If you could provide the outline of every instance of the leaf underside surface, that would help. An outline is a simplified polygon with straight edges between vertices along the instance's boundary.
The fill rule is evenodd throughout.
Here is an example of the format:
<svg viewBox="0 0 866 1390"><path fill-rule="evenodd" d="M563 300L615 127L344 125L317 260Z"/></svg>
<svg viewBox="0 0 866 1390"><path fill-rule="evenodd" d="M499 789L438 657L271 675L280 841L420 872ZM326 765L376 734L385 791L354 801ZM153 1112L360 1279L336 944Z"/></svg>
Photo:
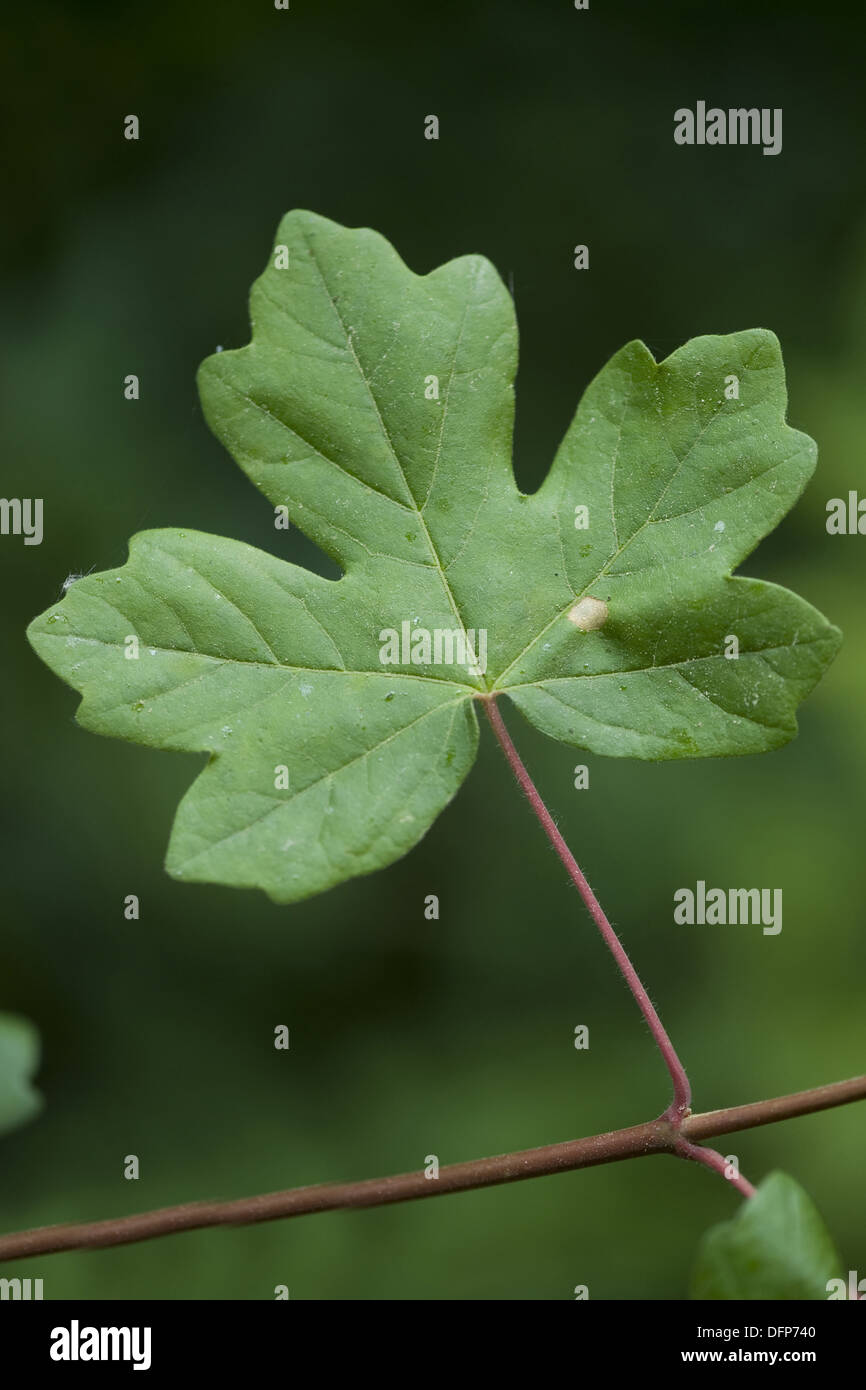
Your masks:
<svg viewBox="0 0 866 1390"><path fill-rule="evenodd" d="M490 262L467 255L417 277L380 235L296 210L278 228L275 254L251 291L251 344L209 357L199 371L199 389L206 420L264 496L340 566L343 576L332 581L237 541L191 531L157 530L133 536L124 567L81 579L28 629L29 640L46 663L84 696L76 716L84 728L155 747L206 753L207 764L179 805L166 865L176 878L262 888L278 902L297 900L392 862L415 845L456 792L474 760L478 735L476 699L501 692L544 734L593 753L655 760L761 752L781 746L796 733L795 711L837 651L840 635L813 607L783 587L730 574L796 501L815 466L815 444L785 423L786 389L779 342L765 330L697 338L659 363L640 341L624 346L589 385L539 492L520 494L510 465L517 335L512 299ZM574 607L588 597L607 605L604 625L585 631Z"/></svg>

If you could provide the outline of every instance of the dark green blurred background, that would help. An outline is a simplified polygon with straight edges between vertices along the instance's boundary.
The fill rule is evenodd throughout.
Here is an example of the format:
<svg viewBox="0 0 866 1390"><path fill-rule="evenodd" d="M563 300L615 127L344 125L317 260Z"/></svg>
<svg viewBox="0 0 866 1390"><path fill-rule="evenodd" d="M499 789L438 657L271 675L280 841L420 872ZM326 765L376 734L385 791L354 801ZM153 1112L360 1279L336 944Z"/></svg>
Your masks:
<svg viewBox="0 0 866 1390"><path fill-rule="evenodd" d="M118 1214L168 1203L391 1172L554 1141L644 1120L668 1104L667 1077L624 985L487 737L468 785L419 847L394 868L289 909L252 894L171 882L161 868L174 808L201 760L99 740L73 724L76 701L24 643L25 623L55 600L68 572L122 565L134 531L173 524L228 534L332 573L299 533L274 533L271 511L205 429L193 377L204 355L247 341L246 291L266 259L279 216L296 205L382 231L419 273L461 252L485 252L513 285L522 333L515 468L525 490L537 486L585 384L617 347L637 336L662 356L692 335L764 325L780 334L789 368L790 421L819 440L819 472L799 506L744 569L794 587L846 630L844 652L802 712L800 739L767 757L657 765L590 759L591 790L572 790L577 752L544 740L511 712L511 727L564 832L621 932L690 1070L700 1110L753 1100L864 1071L863 782L866 772L864 538L825 535L826 499L866 485L866 112L862 17L845 3L603 4L395 4L163 3L44 5L8 22L1 84L6 104L3 495L44 497L47 527L41 548L2 537L5 740L0 1007L30 1016L42 1032L44 1113L0 1144L0 1229ZM699 1234L737 1208L734 1194L704 1169L659 1158L402 1207L176 1237L116 1251L52 1256L1 1271L44 1278L46 1298L270 1298L279 1282L296 1298L568 1299L579 1282L596 1298L683 1298ZM722 1141L754 1181L781 1166L811 1190L849 1267L866 1275L863 1105L798 1120ZM673 926L672 893L695 882L784 888L784 931ZM784 152L674 146L673 110L696 103L784 108ZM273 1051L273 1026L290 1025L291 1052ZM576 242L590 244L590 272L571 268ZM141 375L141 401L123 401L126 373ZM423 920L425 894L441 895L440 922ZM124 115L141 118L139 143L121 138ZM123 920L126 894L141 896L141 921ZM590 1026L590 1052L572 1048L575 1024ZM127 1153L142 1159L137 1184L121 1177ZM441 119L439 143L422 138L428 112Z"/></svg>

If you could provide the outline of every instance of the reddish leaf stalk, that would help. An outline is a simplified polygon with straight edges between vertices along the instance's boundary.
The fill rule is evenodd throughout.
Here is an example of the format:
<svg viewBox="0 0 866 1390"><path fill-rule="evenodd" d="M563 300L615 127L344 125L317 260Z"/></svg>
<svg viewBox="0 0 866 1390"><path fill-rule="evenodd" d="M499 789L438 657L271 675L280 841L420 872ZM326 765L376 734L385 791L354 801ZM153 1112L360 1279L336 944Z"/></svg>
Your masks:
<svg viewBox="0 0 866 1390"><path fill-rule="evenodd" d="M673 1087L673 1100L663 1116L678 1132L691 1107L691 1087L686 1071L634 966L581 869L557 827L511 738L498 707L495 695L482 698L485 713L510 767L537 817L615 960L665 1062ZM728 1177L726 1160L720 1153L689 1142L679 1135L672 1151L683 1157L702 1163L723 1176L746 1197L754 1196L755 1188L743 1176Z"/></svg>
<svg viewBox="0 0 866 1390"><path fill-rule="evenodd" d="M494 696L482 700L488 720L510 766L529 802L613 956L645 1020L666 1064L673 1086L673 1102L665 1114L673 1120L684 1115L690 1110L691 1090L687 1074L649 996L616 933L573 855L562 836L526 768L507 730Z"/></svg>

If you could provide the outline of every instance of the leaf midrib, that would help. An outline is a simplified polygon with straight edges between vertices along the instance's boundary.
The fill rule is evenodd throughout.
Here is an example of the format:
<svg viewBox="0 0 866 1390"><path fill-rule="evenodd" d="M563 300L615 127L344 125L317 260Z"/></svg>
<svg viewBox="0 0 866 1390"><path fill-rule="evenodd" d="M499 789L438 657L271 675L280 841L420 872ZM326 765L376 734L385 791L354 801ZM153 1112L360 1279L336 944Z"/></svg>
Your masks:
<svg viewBox="0 0 866 1390"><path fill-rule="evenodd" d="M311 260L315 266L334 315L340 326L360 378L364 385L378 420L381 432L402 479L405 490L412 502L412 512L423 532L430 553L453 614L460 626L464 639L468 641L467 628L443 567L442 562L423 513L423 506L419 507L402 462L391 437L371 383L357 353L351 331L344 320L309 237L306 227L301 225L300 234L308 248ZM464 325L469 305L467 297L463 312L455 357L462 339ZM467 688L475 690L488 690L491 684L482 677L480 686L467 684ZM476 266L472 296L477 288L480 267ZM449 387L455 371L452 363ZM442 427L444 432L444 416Z"/></svg>
<svg viewBox="0 0 866 1390"><path fill-rule="evenodd" d="M478 694L477 687L447 677L431 676L391 669L332 667L308 667L285 663L281 661L267 662L233 656L222 656L193 649L155 645L151 642L142 642L147 648L161 655L175 655L191 657L224 665L244 665L267 671L281 671L303 673L318 676L371 676L388 680L415 680L455 688L469 696ZM81 636L67 632L48 632L40 629L39 638L66 642L73 636L78 644L122 650L123 642Z"/></svg>

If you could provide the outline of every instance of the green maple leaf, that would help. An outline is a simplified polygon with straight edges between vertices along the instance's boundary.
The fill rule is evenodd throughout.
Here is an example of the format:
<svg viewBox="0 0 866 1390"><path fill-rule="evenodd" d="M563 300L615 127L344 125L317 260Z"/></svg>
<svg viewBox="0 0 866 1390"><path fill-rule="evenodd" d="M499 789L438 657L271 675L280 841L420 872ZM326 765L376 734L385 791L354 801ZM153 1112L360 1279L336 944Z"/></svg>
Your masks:
<svg viewBox="0 0 866 1390"><path fill-rule="evenodd" d="M349 230L308 212L292 212L278 229L276 253L251 293L252 343L204 361L198 383L207 420L258 488L345 571L335 582L229 539L168 529L137 535L122 569L81 579L28 632L42 659L83 694L77 720L91 730L158 747L206 752L210 759L179 807L168 852L167 869L176 877L263 888L277 901L293 901L394 861L419 840L467 776L477 744L476 698L500 690L545 734L596 753L654 759L758 752L780 746L796 733L795 710L838 649L839 635L814 608L781 587L729 574L796 501L815 465L814 443L785 424L786 393L779 343L765 330L696 339L659 364L640 341L624 347L589 386L541 490L529 497L517 490L510 462L517 338L512 300L489 261L467 255L420 278L371 230Z"/></svg>

